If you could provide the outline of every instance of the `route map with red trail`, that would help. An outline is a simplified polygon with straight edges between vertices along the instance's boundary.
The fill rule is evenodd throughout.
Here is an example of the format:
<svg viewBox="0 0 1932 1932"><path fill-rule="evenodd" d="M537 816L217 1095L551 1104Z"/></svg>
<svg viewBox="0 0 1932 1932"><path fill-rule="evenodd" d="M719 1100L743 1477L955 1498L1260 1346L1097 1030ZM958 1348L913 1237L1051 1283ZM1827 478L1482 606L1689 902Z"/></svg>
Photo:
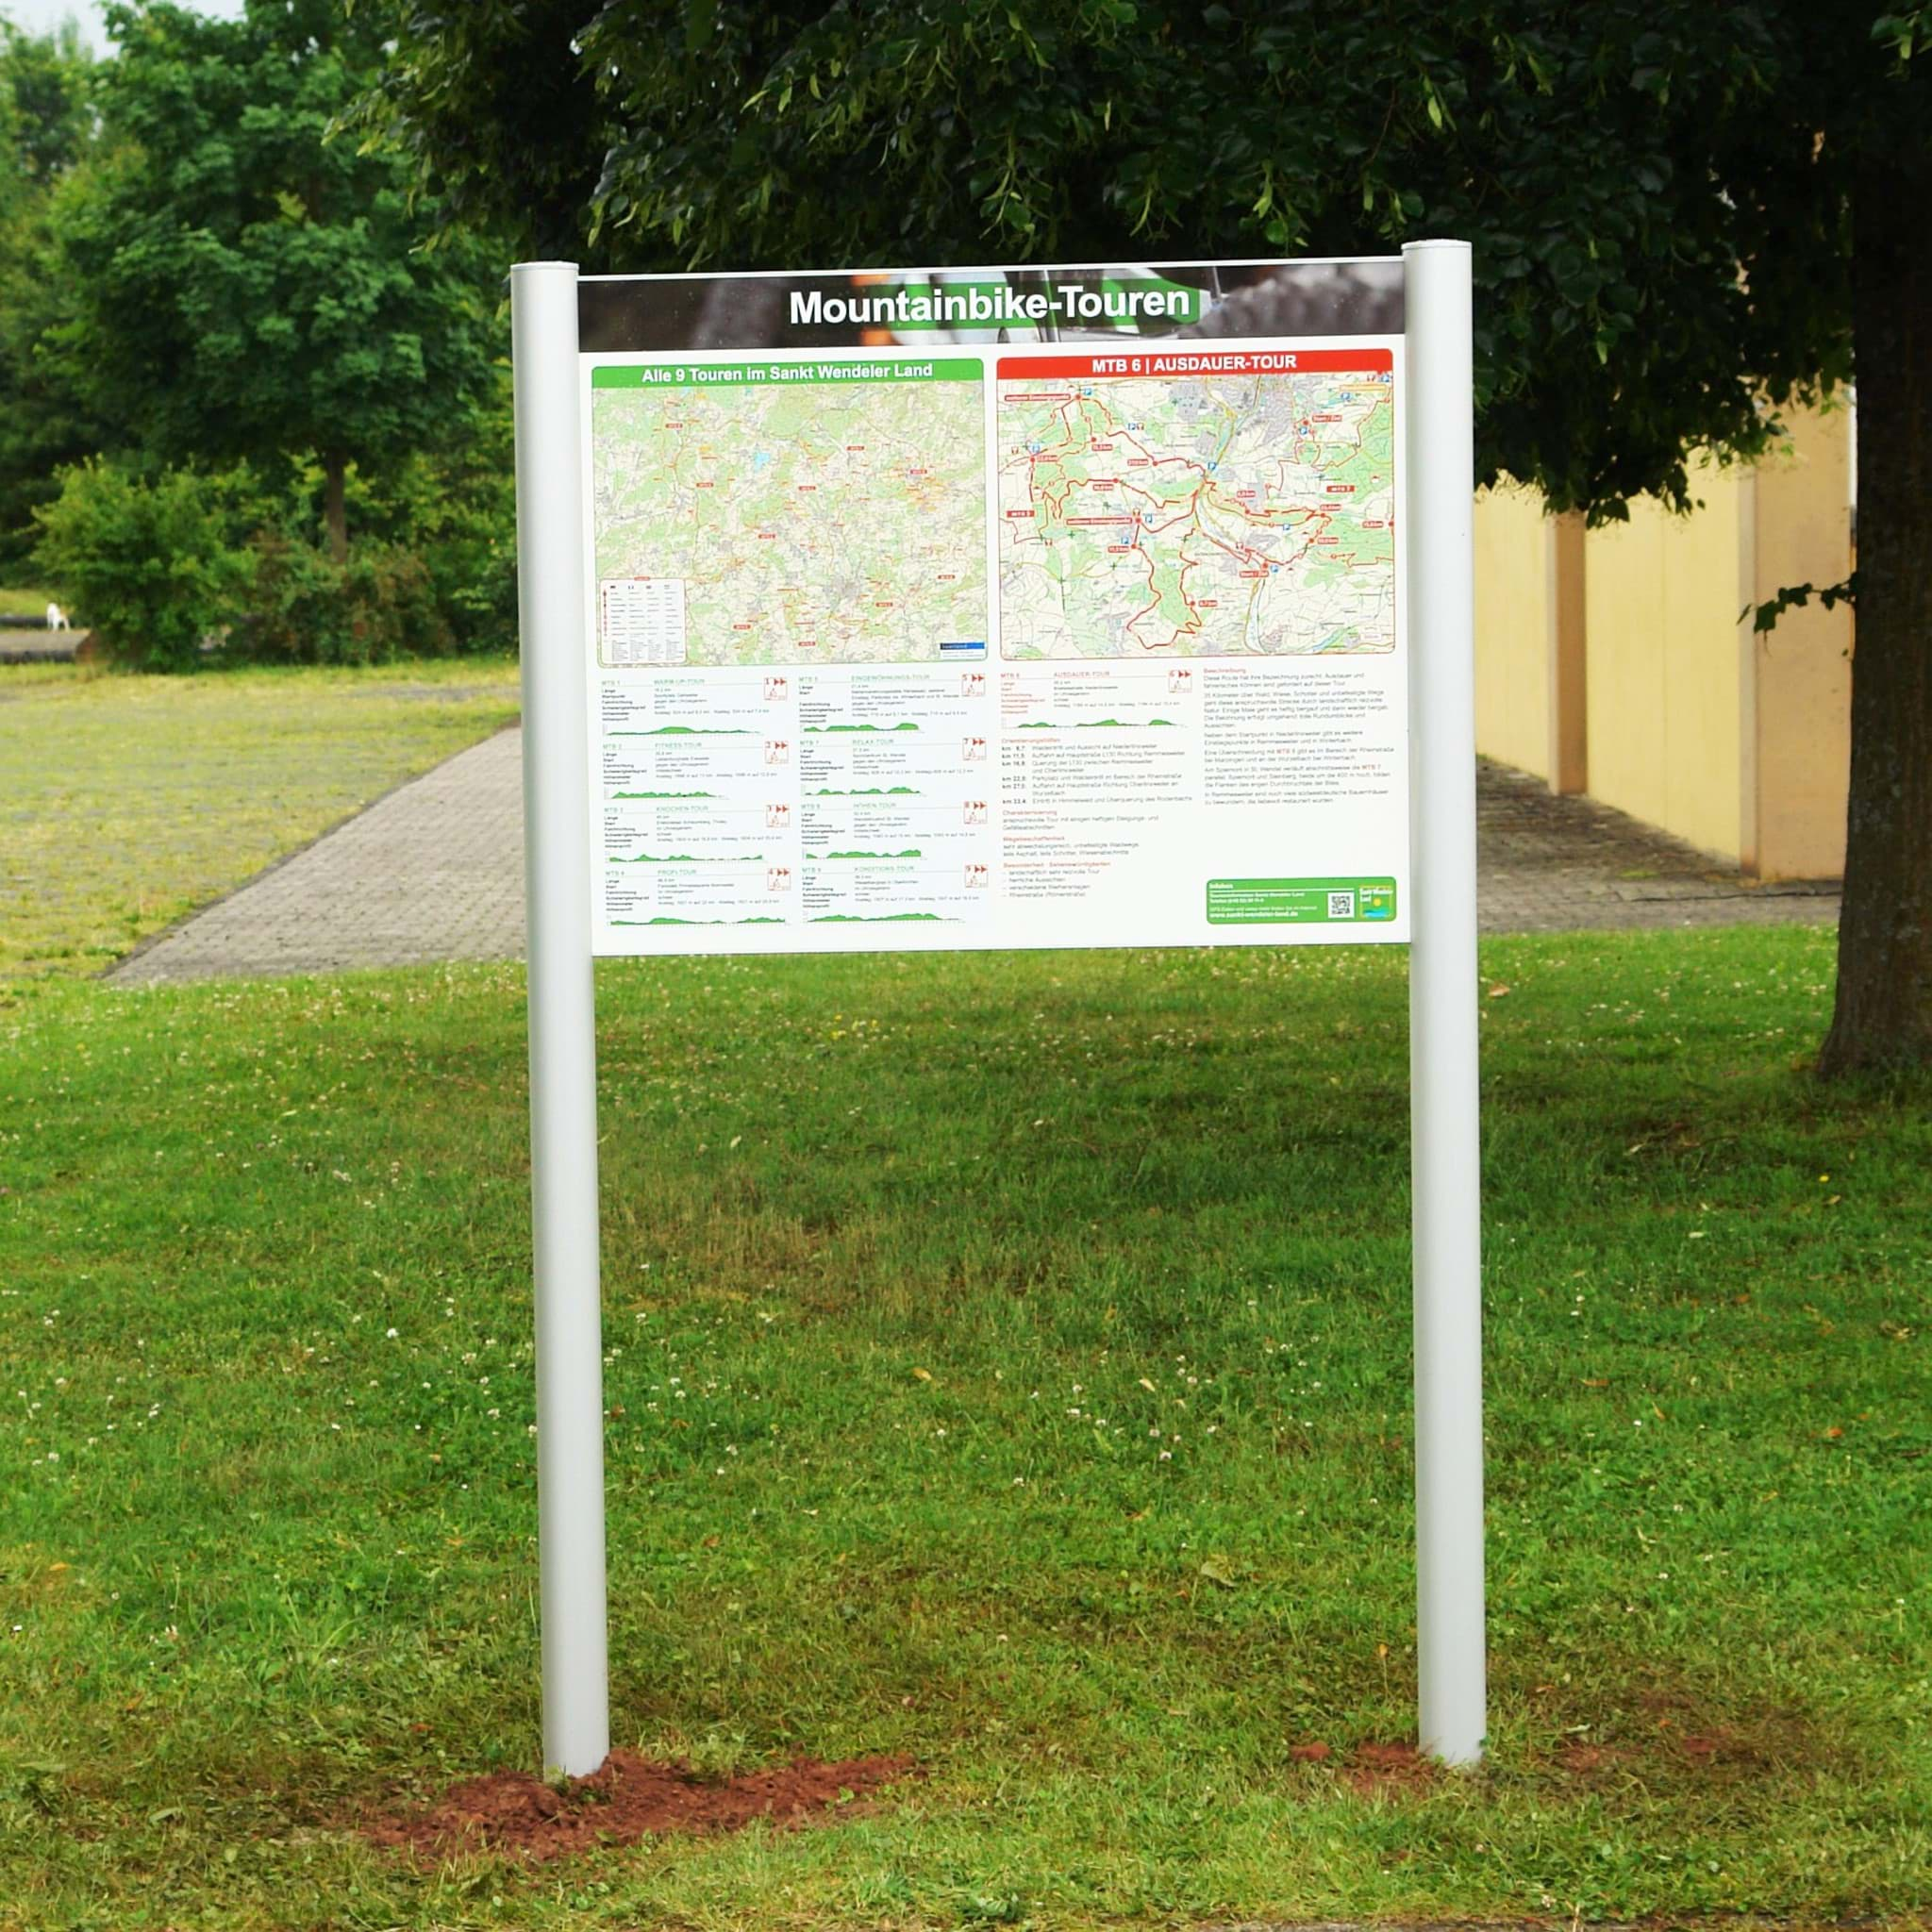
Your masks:
<svg viewBox="0 0 1932 1932"><path fill-rule="evenodd" d="M1002 650L1007 658L1219 657L1381 653L1395 648L1393 361L1386 351L1181 351L1097 357L1002 358L997 367L996 413Z"/></svg>

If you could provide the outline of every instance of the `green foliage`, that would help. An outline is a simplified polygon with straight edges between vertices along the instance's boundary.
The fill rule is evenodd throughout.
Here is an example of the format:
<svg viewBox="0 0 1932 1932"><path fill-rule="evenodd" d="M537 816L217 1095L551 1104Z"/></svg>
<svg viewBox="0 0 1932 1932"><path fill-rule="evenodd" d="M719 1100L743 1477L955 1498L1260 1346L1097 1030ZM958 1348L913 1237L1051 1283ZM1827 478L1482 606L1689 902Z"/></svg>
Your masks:
<svg viewBox="0 0 1932 1932"><path fill-rule="evenodd" d="M313 545L293 540L279 530L264 529L249 544L252 574L245 617L228 641L237 657L266 662L331 664L345 660L352 632L344 571ZM368 651L348 661L370 661Z"/></svg>
<svg viewBox="0 0 1932 1932"><path fill-rule="evenodd" d="M10 175L17 180L44 186L74 166L92 145L94 63L73 20L45 35L25 33L0 17L0 181Z"/></svg>
<svg viewBox="0 0 1932 1932"><path fill-rule="evenodd" d="M1890 49L1902 66L1932 43L1932 5L1920 4L1896 14L1881 16L1874 25L1874 37L1881 45Z"/></svg>
<svg viewBox="0 0 1932 1932"><path fill-rule="evenodd" d="M411 207L403 164L329 135L334 118L380 60L379 38L324 0L258 1L242 21L219 22L168 4L110 8L120 54L97 71L70 43L0 36L0 565L25 566L63 468L104 449L125 477L246 460L256 478L254 524L226 534L230 552L259 531L236 571L259 584L222 653L304 662L377 661L394 654L505 648L513 639L513 531L501 316L487 251L470 242L422 254L428 212ZM137 659L186 668L203 654L175 632L197 623L203 587L180 589L181 617L162 614L153 566L115 594L102 579L102 485L84 483L57 524L89 528L87 608L126 610L123 631L174 641L116 646ZM373 549L339 567L312 548L333 473Z"/></svg>
<svg viewBox="0 0 1932 1932"><path fill-rule="evenodd" d="M58 492L58 471L102 446L103 427L58 370L40 354L40 345L69 315L70 308L57 264L42 196L25 198L10 217L0 216L0 572L16 572L25 565L35 541L33 511Z"/></svg>
<svg viewBox="0 0 1932 1932"><path fill-rule="evenodd" d="M1633 493L1690 499L1689 448L1749 458L1775 435L1775 407L1842 382L1850 373L1849 192L1861 156L1923 144L1932 78L1902 61L1919 8L1874 34L1878 9L1678 5L1616 0L1562 9L1526 0L1392 0L1370 8L1298 0L1248 9L1172 0L855 1L840 7L541 0L454 9L392 0L398 48L372 108L455 213L604 267L641 269L1381 252L1424 235L1471 239L1478 278L1479 469L1538 483L1555 505L1615 516ZM558 111L498 117L507 92L534 74Z"/></svg>
<svg viewBox="0 0 1932 1932"><path fill-rule="evenodd" d="M431 526L420 553L429 575L438 608L451 629L455 649L486 653L514 652L519 639L513 509L494 518L482 515L461 504L441 507L441 522Z"/></svg>
<svg viewBox="0 0 1932 1932"><path fill-rule="evenodd" d="M428 462L405 468L408 491L380 506L396 537L365 541L339 565L245 470L209 475L183 467L149 474L98 458L64 471L58 499L36 513L42 538L36 562L118 662L151 671L187 671L208 662L349 665L509 649L514 643L513 543L490 492L467 496Z"/></svg>
<svg viewBox="0 0 1932 1932"><path fill-rule="evenodd" d="M239 615L251 574L248 558L238 542L257 503L246 472L208 474L182 468L149 475L107 458L93 458L65 471L58 497L34 513L42 533L38 555L42 569L88 625L111 658L151 672L189 670Z"/></svg>
<svg viewBox="0 0 1932 1932"><path fill-rule="evenodd" d="M25 565L34 539L32 509L57 493L56 471L102 446L100 428L56 369L39 354L39 344L71 314L72 305L60 272L50 217L52 188L67 172L84 163L94 139L92 62L72 25L56 35L28 36L0 21L0 572L16 572Z"/></svg>
<svg viewBox="0 0 1932 1932"><path fill-rule="evenodd" d="M99 163L69 179L56 198L61 254L77 313L57 335L60 362L79 393L153 456L167 461L249 459L274 479L310 460L332 472L378 468L433 445L460 445L494 388L498 299L486 249L468 241L422 255L428 212L412 205L400 161L327 135L382 56L380 37L325 0L251 0L242 21L221 21L158 0L106 9L120 50L99 81L108 139Z"/></svg>
<svg viewBox="0 0 1932 1932"><path fill-rule="evenodd" d="M1781 588L1772 599L1746 608L1740 615L1752 615L1754 632L1762 634L1774 630L1780 617L1789 609L1807 607L1815 595L1824 609L1829 610L1841 603L1855 608L1857 603L1857 571L1837 584L1822 587L1810 583Z"/></svg>
<svg viewBox="0 0 1932 1932"><path fill-rule="evenodd" d="M509 401L507 379L471 438L449 448L418 452L372 475L353 472L348 486L349 517L372 541L414 554L427 571L438 608L449 627L452 648L464 652L514 651L516 642L514 465L511 446Z"/></svg>
<svg viewBox="0 0 1932 1932"><path fill-rule="evenodd" d="M591 191L598 179L610 125L579 41L591 8L581 0L468 0L460 7L436 8L409 0L346 0L352 16L386 26L396 37L393 50L345 118L365 136L404 156L421 185L434 183L442 237L480 232L517 240L517 252L531 258L581 259ZM709 96L721 108L730 97L720 90Z"/></svg>
<svg viewBox="0 0 1932 1932"><path fill-rule="evenodd" d="M455 637L439 606L428 568L414 553L381 545L361 544L346 565L338 565L323 552L275 530L263 530L252 543L253 575L244 615L228 640L225 657L268 663L331 665L383 663L400 657L440 657L454 648Z"/></svg>

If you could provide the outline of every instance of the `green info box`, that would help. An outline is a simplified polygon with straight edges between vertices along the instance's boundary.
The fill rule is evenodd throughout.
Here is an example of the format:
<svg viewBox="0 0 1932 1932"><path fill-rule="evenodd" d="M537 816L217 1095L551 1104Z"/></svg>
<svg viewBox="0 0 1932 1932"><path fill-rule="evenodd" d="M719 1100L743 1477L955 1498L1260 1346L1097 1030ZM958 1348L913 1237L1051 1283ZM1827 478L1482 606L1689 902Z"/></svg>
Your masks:
<svg viewBox="0 0 1932 1932"><path fill-rule="evenodd" d="M1210 924L1368 923L1386 923L1395 919L1396 883L1391 876L1329 877L1210 879L1207 884L1207 919Z"/></svg>

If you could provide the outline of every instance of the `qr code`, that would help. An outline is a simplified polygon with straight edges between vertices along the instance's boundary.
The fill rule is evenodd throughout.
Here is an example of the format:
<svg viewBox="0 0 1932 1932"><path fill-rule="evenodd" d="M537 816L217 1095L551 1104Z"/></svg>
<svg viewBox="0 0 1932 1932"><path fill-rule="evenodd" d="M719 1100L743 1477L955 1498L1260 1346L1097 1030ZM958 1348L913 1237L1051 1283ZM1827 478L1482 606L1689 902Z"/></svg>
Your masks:
<svg viewBox="0 0 1932 1932"><path fill-rule="evenodd" d="M1329 891L1327 896L1328 917L1332 920L1352 920L1356 915L1356 893L1352 891Z"/></svg>

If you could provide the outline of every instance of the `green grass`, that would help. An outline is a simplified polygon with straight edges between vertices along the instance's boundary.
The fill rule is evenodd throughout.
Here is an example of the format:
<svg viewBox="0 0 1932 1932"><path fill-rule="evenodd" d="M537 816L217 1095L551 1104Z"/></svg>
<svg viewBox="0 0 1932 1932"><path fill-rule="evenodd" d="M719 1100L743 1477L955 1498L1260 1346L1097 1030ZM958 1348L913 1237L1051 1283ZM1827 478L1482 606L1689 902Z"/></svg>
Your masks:
<svg viewBox="0 0 1932 1932"><path fill-rule="evenodd" d="M55 600L56 593L48 588L31 585L0 586L0 615L31 615L38 619L43 615L47 602Z"/></svg>
<svg viewBox="0 0 1932 1932"><path fill-rule="evenodd" d="M104 675L67 665L0 668L0 977L96 972L188 911L229 890L402 781L514 719L518 701L514 662L469 659L358 670L238 671L179 678Z"/></svg>
<svg viewBox="0 0 1932 1932"><path fill-rule="evenodd" d="M909 1750L928 1775L838 1830L660 1842L531 1872L478 1857L418 1874L358 1840L356 1817L537 1752L522 978L508 966L121 993L51 979L16 986L0 1016L0 1336L9 1488L0 1529L0 1924L36 1927L1087 1925L1353 1915L1907 1914L1932 1904L1925 1296L1932 1267L1932 1138L1923 1091L1825 1091L1800 1066L1827 1012L1829 934L1747 930L1494 942L1485 1027L1493 1751L1483 1772L1366 1796L1337 1768L1358 1743L1413 1736L1403 957L1373 950L611 963L599 971L614 1695L619 1741L716 1765Z"/></svg>

